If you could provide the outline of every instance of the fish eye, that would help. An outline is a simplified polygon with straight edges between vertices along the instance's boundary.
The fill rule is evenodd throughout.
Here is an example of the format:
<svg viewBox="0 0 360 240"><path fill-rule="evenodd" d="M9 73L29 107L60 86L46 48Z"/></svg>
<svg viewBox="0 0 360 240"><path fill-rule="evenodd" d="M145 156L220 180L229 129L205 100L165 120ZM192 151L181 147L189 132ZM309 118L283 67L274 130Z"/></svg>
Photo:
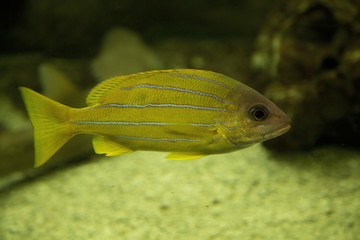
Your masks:
<svg viewBox="0 0 360 240"><path fill-rule="evenodd" d="M249 110L249 115L252 120L259 121L263 121L267 118L269 114L269 110L264 106L259 104L255 105Z"/></svg>

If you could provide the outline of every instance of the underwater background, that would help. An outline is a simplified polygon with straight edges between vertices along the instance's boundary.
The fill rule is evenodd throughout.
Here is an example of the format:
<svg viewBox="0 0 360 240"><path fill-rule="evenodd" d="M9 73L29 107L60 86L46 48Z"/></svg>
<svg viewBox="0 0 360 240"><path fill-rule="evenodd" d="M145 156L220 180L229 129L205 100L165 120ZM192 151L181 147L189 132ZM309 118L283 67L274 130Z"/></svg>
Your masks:
<svg viewBox="0 0 360 240"><path fill-rule="evenodd" d="M50 1L40 0L20 0L1 3L0 74L0 240L27 239L258 239L360 239L360 0L335 1L331 0L223 1L187 0L183 1L77 0ZM190 161L172 161L164 159L165 153L155 152L138 152L115 157L104 157L93 153L90 135L77 136L64 146L50 161L40 168L34 168L33 132L18 87L26 86L62 103L74 107L84 107L86 96L91 88L107 78L150 70L189 68L217 71L242 82L267 96L292 118L292 127L289 132L279 137L243 150Z"/></svg>

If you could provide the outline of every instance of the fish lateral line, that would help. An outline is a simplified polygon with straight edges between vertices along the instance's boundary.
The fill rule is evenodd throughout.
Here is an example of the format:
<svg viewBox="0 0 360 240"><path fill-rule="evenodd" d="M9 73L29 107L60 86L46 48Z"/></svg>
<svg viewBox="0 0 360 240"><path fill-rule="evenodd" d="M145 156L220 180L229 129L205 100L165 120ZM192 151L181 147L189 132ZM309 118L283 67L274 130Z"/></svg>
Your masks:
<svg viewBox="0 0 360 240"><path fill-rule="evenodd" d="M131 86L129 87L124 87L120 89L125 90L131 90L131 89L144 87L145 88L151 88L161 90L171 90L188 93L202 95L200 96L205 96L210 97L216 99L221 102L226 103L237 105L238 105L237 103L230 101L225 100L213 94L203 92L199 91L195 91L193 90L175 87L169 86L163 86L144 84L140 84L138 85Z"/></svg>
<svg viewBox="0 0 360 240"><path fill-rule="evenodd" d="M174 75L185 78L190 78L194 79L201 80L212 83L216 84L223 87L227 89L231 89L230 87L226 85L221 83L214 80L206 79L208 78L199 77L195 75L190 75L184 74L173 72L168 72L170 73L165 73L167 74Z"/></svg>
<svg viewBox="0 0 360 240"><path fill-rule="evenodd" d="M192 125L190 126L209 127L213 127L217 125L215 124L195 123L180 123L172 122L174 123L162 122L132 122L114 121L71 121L71 123L80 124L86 124L105 125L133 125L138 126L145 125L164 126L185 126Z"/></svg>

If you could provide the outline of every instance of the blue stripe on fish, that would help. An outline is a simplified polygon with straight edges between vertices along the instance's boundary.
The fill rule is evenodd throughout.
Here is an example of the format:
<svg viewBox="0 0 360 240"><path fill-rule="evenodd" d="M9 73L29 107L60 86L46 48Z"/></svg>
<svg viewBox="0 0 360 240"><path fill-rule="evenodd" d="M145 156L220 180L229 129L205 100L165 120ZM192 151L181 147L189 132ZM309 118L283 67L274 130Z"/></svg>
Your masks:
<svg viewBox="0 0 360 240"><path fill-rule="evenodd" d="M196 126L207 127L212 127L217 125L215 124L206 124L194 123L190 123L190 125Z"/></svg>
<svg viewBox="0 0 360 240"><path fill-rule="evenodd" d="M229 103L238 105L238 104L233 102L224 100L213 94L206 93L198 91L195 91L187 89L180 88L168 86L161 86L144 84L140 84L135 86L120 88L123 89L130 90L130 89L142 87L149 88L153 88L163 90L173 90L177 91L190 93L195 94L199 94L199 95L211 97L216 99L220 101L225 103Z"/></svg>
<svg viewBox="0 0 360 240"><path fill-rule="evenodd" d="M82 124L89 124L106 125L162 125L174 125L170 123L152 122L128 122L110 121L75 121L71 123Z"/></svg>
<svg viewBox="0 0 360 240"><path fill-rule="evenodd" d="M214 121L216 122L220 125L229 130L233 130L241 126L237 125L233 127L229 127L224 124L227 123L231 123L235 121L235 120L230 121L226 121L222 122L217 120Z"/></svg>
<svg viewBox="0 0 360 240"><path fill-rule="evenodd" d="M229 127L228 127L224 125L223 126L229 130L234 130L238 128L239 128L239 126Z"/></svg>
<svg viewBox="0 0 360 240"><path fill-rule="evenodd" d="M190 105L172 104L153 104L149 103L151 104L140 105L124 104L111 104L99 105L86 108L87 110L95 108L111 107L128 108L137 108L156 107L167 107L184 108L188 108L206 110L218 111L233 112L238 112L236 111L230 111L222 108L218 108L206 107Z"/></svg>
<svg viewBox="0 0 360 240"><path fill-rule="evenodd" d="M180 141L195 142L202 141L199 139L195 139L177 138L158 138L140 137L122 136L116 136L114 137L127 139L134 140L140 140L157 141L169 141L173 142Z"/></svg>
<svg viewBox="0 0 360 240"><path fill-rule="evenodd" d="M132 122L106 121L74 121L71 123L80 124L88 124L107 125L158 125L162 126L167 125L177 125L174 123L170 123L152 122ZM210 124L192 123L187 123L194 126L209 127L216 126L216 124Z"/></svg>
<svg viewBox="0 0 360 240"><path fill-rule="evenodd" d="M196 79L205 81L213 83L221 86L228 89L232 89L230 87L226 85L216 81L205 78L199 77L194 75L190 75L178 73L167 72L169 73L164 73L166 74L175 75L180 77Z"/></svg>

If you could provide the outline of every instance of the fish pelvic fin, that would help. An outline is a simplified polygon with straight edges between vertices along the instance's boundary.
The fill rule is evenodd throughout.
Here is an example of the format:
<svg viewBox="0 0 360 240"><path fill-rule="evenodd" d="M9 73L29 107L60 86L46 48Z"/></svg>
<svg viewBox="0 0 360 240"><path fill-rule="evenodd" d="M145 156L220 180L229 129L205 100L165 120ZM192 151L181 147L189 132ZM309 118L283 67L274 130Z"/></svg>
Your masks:
<svg viewBox="0 0 360 240"><path fill-rule="evenodd" d="M39 167L50 159L74 134L74 133L71 129L68 119L71 108L50 99L26 87L18 87L21 93L34 130L35 161L34 166Z"/></svg>

